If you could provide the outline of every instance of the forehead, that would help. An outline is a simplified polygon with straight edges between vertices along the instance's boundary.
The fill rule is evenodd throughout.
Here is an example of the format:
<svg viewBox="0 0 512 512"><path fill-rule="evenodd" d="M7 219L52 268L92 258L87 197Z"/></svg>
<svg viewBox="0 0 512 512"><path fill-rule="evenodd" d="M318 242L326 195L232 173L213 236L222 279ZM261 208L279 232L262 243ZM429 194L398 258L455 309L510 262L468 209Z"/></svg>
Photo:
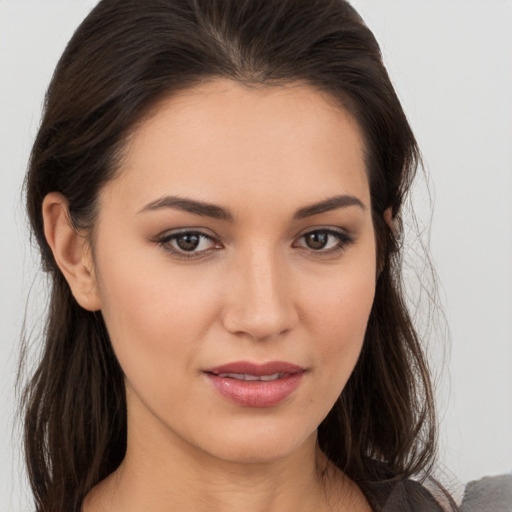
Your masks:
<svg viewBox="0 0 512 512"><path fill-rule="evenodd" d="M217 79L177 94L159 103L150 116L140 124L129 139L115 188L131 195L131 199L140 206L164 194L188 195L192 190L196 198L215 202L251 196L259 193L275 203L283 193L300 203L332 196L333 192L357 194L363 202L369 202L369 193L364 159L363 140L359 127L351 115L328 96L304 84L266 87L249 87L229 80Z"/></svg>

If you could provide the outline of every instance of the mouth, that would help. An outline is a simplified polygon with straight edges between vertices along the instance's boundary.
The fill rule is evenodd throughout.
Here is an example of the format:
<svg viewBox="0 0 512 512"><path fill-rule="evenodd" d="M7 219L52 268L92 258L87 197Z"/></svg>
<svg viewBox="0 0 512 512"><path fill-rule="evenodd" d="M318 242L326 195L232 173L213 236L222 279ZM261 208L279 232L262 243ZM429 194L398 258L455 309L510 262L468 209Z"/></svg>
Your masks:
<svg viewBox="0 0 512 512"><path fill-rule="evenodd" d="M285 362L276 361L260 365L248 362L237 362L209 369L204 372L208 380L222 397L237 405L248 407L270 407L278 405L288 398L298 387L306 370L299 366Z"/></svg>
<svg viewBox="0 0 512 512"><path fill-rule="evenodd" d="M264 377L272 381L285 375L300 373L306 370L302 367L288 362L278 361L273 361L262 364L254 363L247 361L238 361L219 366L206 370L207 373L211 373L215 375L221 375L242 380L257 380L255 379L244 379L243 376L247 376L257 378Z"/></svg>
<svg viewBox="0 0 512 512"><path fill-rule="evenodd" d="M262 376L240 373L220 373L218 374L212 374L219 377L224 378L229 378L246 381L271 381L275 380L280 379L288 375L284 373L276 373L269 375L260 375Z"/></svg>

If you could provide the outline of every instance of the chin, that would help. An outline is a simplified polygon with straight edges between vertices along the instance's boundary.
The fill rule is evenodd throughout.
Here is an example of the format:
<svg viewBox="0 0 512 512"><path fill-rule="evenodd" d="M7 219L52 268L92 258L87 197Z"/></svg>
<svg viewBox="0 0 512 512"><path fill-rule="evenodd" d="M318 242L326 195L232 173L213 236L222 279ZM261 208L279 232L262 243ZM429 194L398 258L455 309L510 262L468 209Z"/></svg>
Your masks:
<svg viewBox="0 0 512 512"><path fill-rule="evenodd" d="M267 425L265 429L249 428L226 432L218 438L211 436L209 446L203 446L204 450L214 457L229 462L243 464L265 464L285 459L301 452L301 448L306 447L310 442L314 445L316 441L316 429L312 432L297 431L289 428L285 429L272 428Z"/></svg>

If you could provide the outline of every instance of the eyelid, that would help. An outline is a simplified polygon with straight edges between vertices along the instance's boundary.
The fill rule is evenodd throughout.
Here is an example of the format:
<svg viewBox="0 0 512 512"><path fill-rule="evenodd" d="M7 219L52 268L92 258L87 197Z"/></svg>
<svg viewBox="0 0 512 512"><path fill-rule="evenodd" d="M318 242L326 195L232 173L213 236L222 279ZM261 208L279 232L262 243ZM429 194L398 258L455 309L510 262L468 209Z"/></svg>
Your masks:
<svg viewBox="0 0 512 512"><path fill-rule="evenodd" d="M355 242L354 237L344 229L336 227L319 226L317 227L310 227L299 234L294 240L293 245L297 247L295 244L306 236L316 232L322 232L332 236L338 239L338 244L334 247L326 249L314 249L303 245L297 246L300 248L319 256L333 254L344 250Z"/></svg>
<svg viewBox="0 0 512 512"><path fill-rule="evenodd" d="M170 242L184 235L197 235L203 239L207 239L215 243L216 246L221 245L220 241L218 237L205 231L205 228L199 228L187 227L185 228L180 228L164 231L152 239L153 242L158 244L160 247L171 255L186 259L198 259L205 256L213 250L221 248L219 247L213 247L197 251L195 250L191 251L181 250L170 245Z"/></svg>
<svg viewBox="0 0 512 512"><path fill-rule="evenodd" d="M207 232L206 228L185 227L187 228L178 228L165 231L154 237L151 241L157 244L167 252L173 256L188 259L199 259L206 256L214 250L224 248L218 236ZM328 226L316 226L307 228L295 237L292 243L292 247L300 249L321 257L341 252L354 243L354 237L343 228ZM177 239L181 235L197 235L202 238L212 241L215 246L204 249L198 251L194 250L188 251L173 247L170 242ZM334 247L314 249L298 242L308 235L317 232L325 233L336 238L337 242Z"/></svg>

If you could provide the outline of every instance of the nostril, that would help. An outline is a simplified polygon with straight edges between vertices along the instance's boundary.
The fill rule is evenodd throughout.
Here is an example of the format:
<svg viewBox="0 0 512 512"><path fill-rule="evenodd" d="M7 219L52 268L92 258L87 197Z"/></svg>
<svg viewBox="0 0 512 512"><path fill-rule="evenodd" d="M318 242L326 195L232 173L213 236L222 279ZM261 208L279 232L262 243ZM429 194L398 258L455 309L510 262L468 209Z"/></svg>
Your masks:
<svg viewBox="0 0 512 512"><path fill-rule="evenodd" d="M297 320L297 313L295 309L295 297L290 288L291 279L287 277L286 266L275 255L263 254L261 247L247 255L242 265L236 267L236 273L229 282L233 284L229 289L223 318L224 326L228 331L239 336L246 336L255 340L265 340L281 336L293 328Z"/></svg>

